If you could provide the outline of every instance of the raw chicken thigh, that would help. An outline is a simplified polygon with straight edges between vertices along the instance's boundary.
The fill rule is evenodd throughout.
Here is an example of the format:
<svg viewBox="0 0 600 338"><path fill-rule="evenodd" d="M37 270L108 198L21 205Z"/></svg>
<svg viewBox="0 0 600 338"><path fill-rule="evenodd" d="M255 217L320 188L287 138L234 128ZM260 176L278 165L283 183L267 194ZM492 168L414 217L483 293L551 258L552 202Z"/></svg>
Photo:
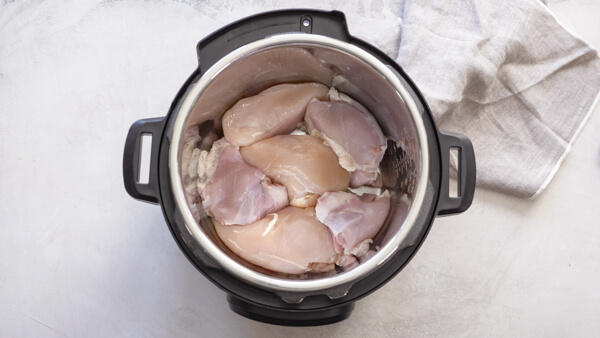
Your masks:
<svg viewBox="0 0 600 338"><path fill-rule="evenodd" d="M344 95L332 90L335 96L331 98L339 101L326 102L314 100L308 105L305 118L308 130L311 135L324 138L339 157L341 166L351 172L350 187L356 187L367 185L372 185L376 182L378 175L377 169L387 147L387 141L373 116L359 103Z"/></svg>
<svg viewBox="0 0 600 338"><path fill-rule="evenodd" d="M227 247L240 257L253 264L275 271L292 274L298 274L310 271L326 271L333 270L337 256L331 234L328 228L316 219L314 208L305 208L287 207L256 222L242 227L222 225L215 221L216 231Z"/></svg>
<svg viewBox="0 0 600 338"><path fill-rule="evenodd" d="M308 104L314 98L325 99L329 88L319 83L302 83L300 84L283 84L271 87L261 92L257 95L245 98L239 101L225 113L222 120L224 136L233 146L245 146L275 135L288 134L302 121Z"/></svg>
<svg viewBox="0 0 600 338"><path fill-rule="evenodd" d="M387 190L381 195L365 194L360 197L350 192L337 191L325 193L318 200L316 207L316 214L318 219L332 231L336 245L336 251L345 253L343 255L354 255L359 257L365 254L368 250L373 238L378 232L382 226L388 214L390 207L390 196Z"/></svg>
<svg viewBox="0 0 600 338"><path fill-rule="evenodd" d="M269 138L246 147L241 148L242 157L247 163L261 170L276 182L286 185L291 206L306 207L314 206L319 196L328 191L347 190L349 183L349 173L339 165L338 159L334 152L319 139L308 135L282 135Z"/></svg>
<svg viewBox="0 0 600 338"><path fill-rule="evenodd" d="M214 216L218 221L227 224L236 224L243 225L252 223L262 218L269 213L283 208L288 205L287 189L283 186L272 183L270 178L258 169L247 164L243 160L238 147L229 146L226 141L222 139L214 143L220 149L217 155L210 157L200 168L204 173L208 172L208 182L201 191L203 207L210 216ZM217 161L217 165L210 165L210 161ZM209 170L202 169L209 166Z"/></svg>

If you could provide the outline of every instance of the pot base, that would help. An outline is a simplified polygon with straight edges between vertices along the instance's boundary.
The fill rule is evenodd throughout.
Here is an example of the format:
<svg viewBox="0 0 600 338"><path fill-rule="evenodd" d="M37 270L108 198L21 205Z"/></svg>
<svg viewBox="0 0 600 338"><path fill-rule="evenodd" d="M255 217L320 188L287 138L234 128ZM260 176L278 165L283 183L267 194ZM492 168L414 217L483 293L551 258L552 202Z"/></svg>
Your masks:
<svg viewBox="0 0 600 338"><path fill-rule="evenodd" d="M347 303L334 307L322 309L307 310L289 309L267 307L245 301L232 295L228 294L227 299L231 310L240 315L250 319L266 323L285 326L314 326L331 324L342 321L349 318L355 306L354 302Z"/></svg>

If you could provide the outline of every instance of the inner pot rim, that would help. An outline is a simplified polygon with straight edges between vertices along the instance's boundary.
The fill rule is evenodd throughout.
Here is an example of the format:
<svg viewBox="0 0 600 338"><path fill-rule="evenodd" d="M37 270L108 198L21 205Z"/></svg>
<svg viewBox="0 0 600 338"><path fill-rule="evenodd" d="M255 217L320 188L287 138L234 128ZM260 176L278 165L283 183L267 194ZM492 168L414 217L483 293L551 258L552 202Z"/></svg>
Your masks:
<svg viewBox="0 0 600 338"><path fill-rule="evenodd" d="M424 199L429 173L429 148L425 128L419 111L411 95L401 82L396 72L364 49L343 41L319 35L299 33L287 33L267 37L242 46L223 57L205 72L187 94L177 114L173 127L173 132L169 152L169 173L175 201L185 223L187 229L201 247L226 271L239 278L262 288L290 292L306 292L323 290L357 281L376 269L396 253L400 245L417 221ZM184 129L197 100L214 78L232 63L258 51L269 48L284 46L324 47L353 56L375 69L401 97L409 112L417 134L420 158L419 179L408 213L400 229L389 242L385 245L372 257L351 270L340 274L317 279L303 280L289 280L266 275L253 270L238 263L215 245L199 226L193 216L186 199L180 172L180 162Z"/></svg>

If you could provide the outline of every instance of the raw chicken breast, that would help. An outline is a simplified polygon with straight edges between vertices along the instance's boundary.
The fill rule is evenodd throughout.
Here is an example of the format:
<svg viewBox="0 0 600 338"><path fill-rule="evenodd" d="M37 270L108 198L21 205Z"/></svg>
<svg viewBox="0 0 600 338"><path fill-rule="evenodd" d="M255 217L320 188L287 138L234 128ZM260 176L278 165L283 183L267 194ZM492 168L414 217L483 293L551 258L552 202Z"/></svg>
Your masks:
<svg viewBox="0 0 600 338"><path fill-rule="evenodd" d="M288 134L303 120L307 105L314 98L324 99L328 92L328 87L318 83L303 83L301 84L283 84L271 87L261 92L257 95L245 98L239 101L224 114L222 123L225 137L233 146L245 146L270 137L276 135Z"/></svg>
<svg viewBox="0 0 600 338"><path fill-rule="evenodd" d="M241 98L254 95L271 86L282 83L319 82L331 86L333 75L333 70L323 64L306 49L294 47L273 48L252 54L244 58L244 62L235 62L218 74L198 99L189 118L189 125L200 124L209 120L214 120L219 129L223 112Z"/></svg>
<svg viewBox="0 0 600 338"><path fill-rule="evenodd" d="M333 240L329 229L316 219L314 208L298 208L290 206L249 225L241 226L228 226L215 222L215 227L218 235L229 249L242 258L249 262L271 270L291 274L298 274L313 270L322 272L334 269L334 264L338 255L335 250Z"/></svg>
<svg viewBox="0 0 600 338"><path fill-rule="evenodd" d="M328 191L347 190L349 183L349 173L339 165L338 159L334 152L319 139L308 135L283 135L269 138L246 147L241 148L242 157L247 163L258 168L275 181L286 186L291 205L302 207L314 206L319 196Z"/></svg>
<svg viewBox="0 0 600 338"><path fill-rule="evenodd" d="M214 167L214 171L209 175L210 179L201 192L203 206L206 212L224 224L237 224L242 225L249 224L262 218L267 214L278 210L288 205L287 191L285 187L274 183L260 170L245 163L237 147L230 146L222 139L214 143L220 150L216 156L218 159L216 167L209 164L204 166L209 168ZM217 159L208 158L212 161Z"/></svg>
<svg viewBox="0 0 600 338"><path fill-rule="evenodd" d="M338 101L326 102L315 100L308 105L305 118L308 130L311 135L323 138L331 147L339 157L341 166L351 172L350 187L358 187L364 185L374 185L379 175L377 169L387 147L387 141L375 119L361 104L342 94L336 97L332 95L331 100L338 99ZM337 95L336 90L331 91Z"/></svg>
<svg viewBox="0 0 600 338"><path fill-rule="evenodd" d="M390 207L390 196L387 190L384 193L378 196L371 194L365 194L360 197L352 193L339 191L326 193L318 199L316 207L316 214L318 219L332 231L336 245L336 250L347 255L351 254L359 257L365 254L368 250L373 238L378 232L382 226L388 214Z"/></svg>

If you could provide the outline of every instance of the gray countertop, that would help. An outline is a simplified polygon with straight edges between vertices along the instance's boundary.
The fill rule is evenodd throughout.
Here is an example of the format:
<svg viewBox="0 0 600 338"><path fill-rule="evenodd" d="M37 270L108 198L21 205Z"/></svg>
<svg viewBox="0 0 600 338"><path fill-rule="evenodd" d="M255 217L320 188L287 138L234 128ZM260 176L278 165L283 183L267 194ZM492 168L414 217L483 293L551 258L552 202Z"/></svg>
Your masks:
<svg viewBox="0 0 600 338"><path fill-rule="evenodd" d="M291 328L257 323L230 312L222 292L198 272L181 253L171 235L158 206L134 201L123 189L121 166L123 145L128 127L137 119L165 115L176 92L195 67L195 44L200 38L233 20L277 6L273 0L239 4L212 0L195 3L188 1L50 1L6 2L0 5L0 337L108 336L295 337L305 336L384 337L413 336L596 336L600 330L600 136L600 106L596 107L553 181L536 200L524 200L478 188L472 207L462 215L437 219L419 253L402 272L382 288L359 302L349 321L321 327ZM351 32L362 36L399 31L393 1L312 1L301 3L287 1L277 7L339 8L347 13ZM566 27L600 49L600 2L592 0L550 1L549 8Z"/></svg>

